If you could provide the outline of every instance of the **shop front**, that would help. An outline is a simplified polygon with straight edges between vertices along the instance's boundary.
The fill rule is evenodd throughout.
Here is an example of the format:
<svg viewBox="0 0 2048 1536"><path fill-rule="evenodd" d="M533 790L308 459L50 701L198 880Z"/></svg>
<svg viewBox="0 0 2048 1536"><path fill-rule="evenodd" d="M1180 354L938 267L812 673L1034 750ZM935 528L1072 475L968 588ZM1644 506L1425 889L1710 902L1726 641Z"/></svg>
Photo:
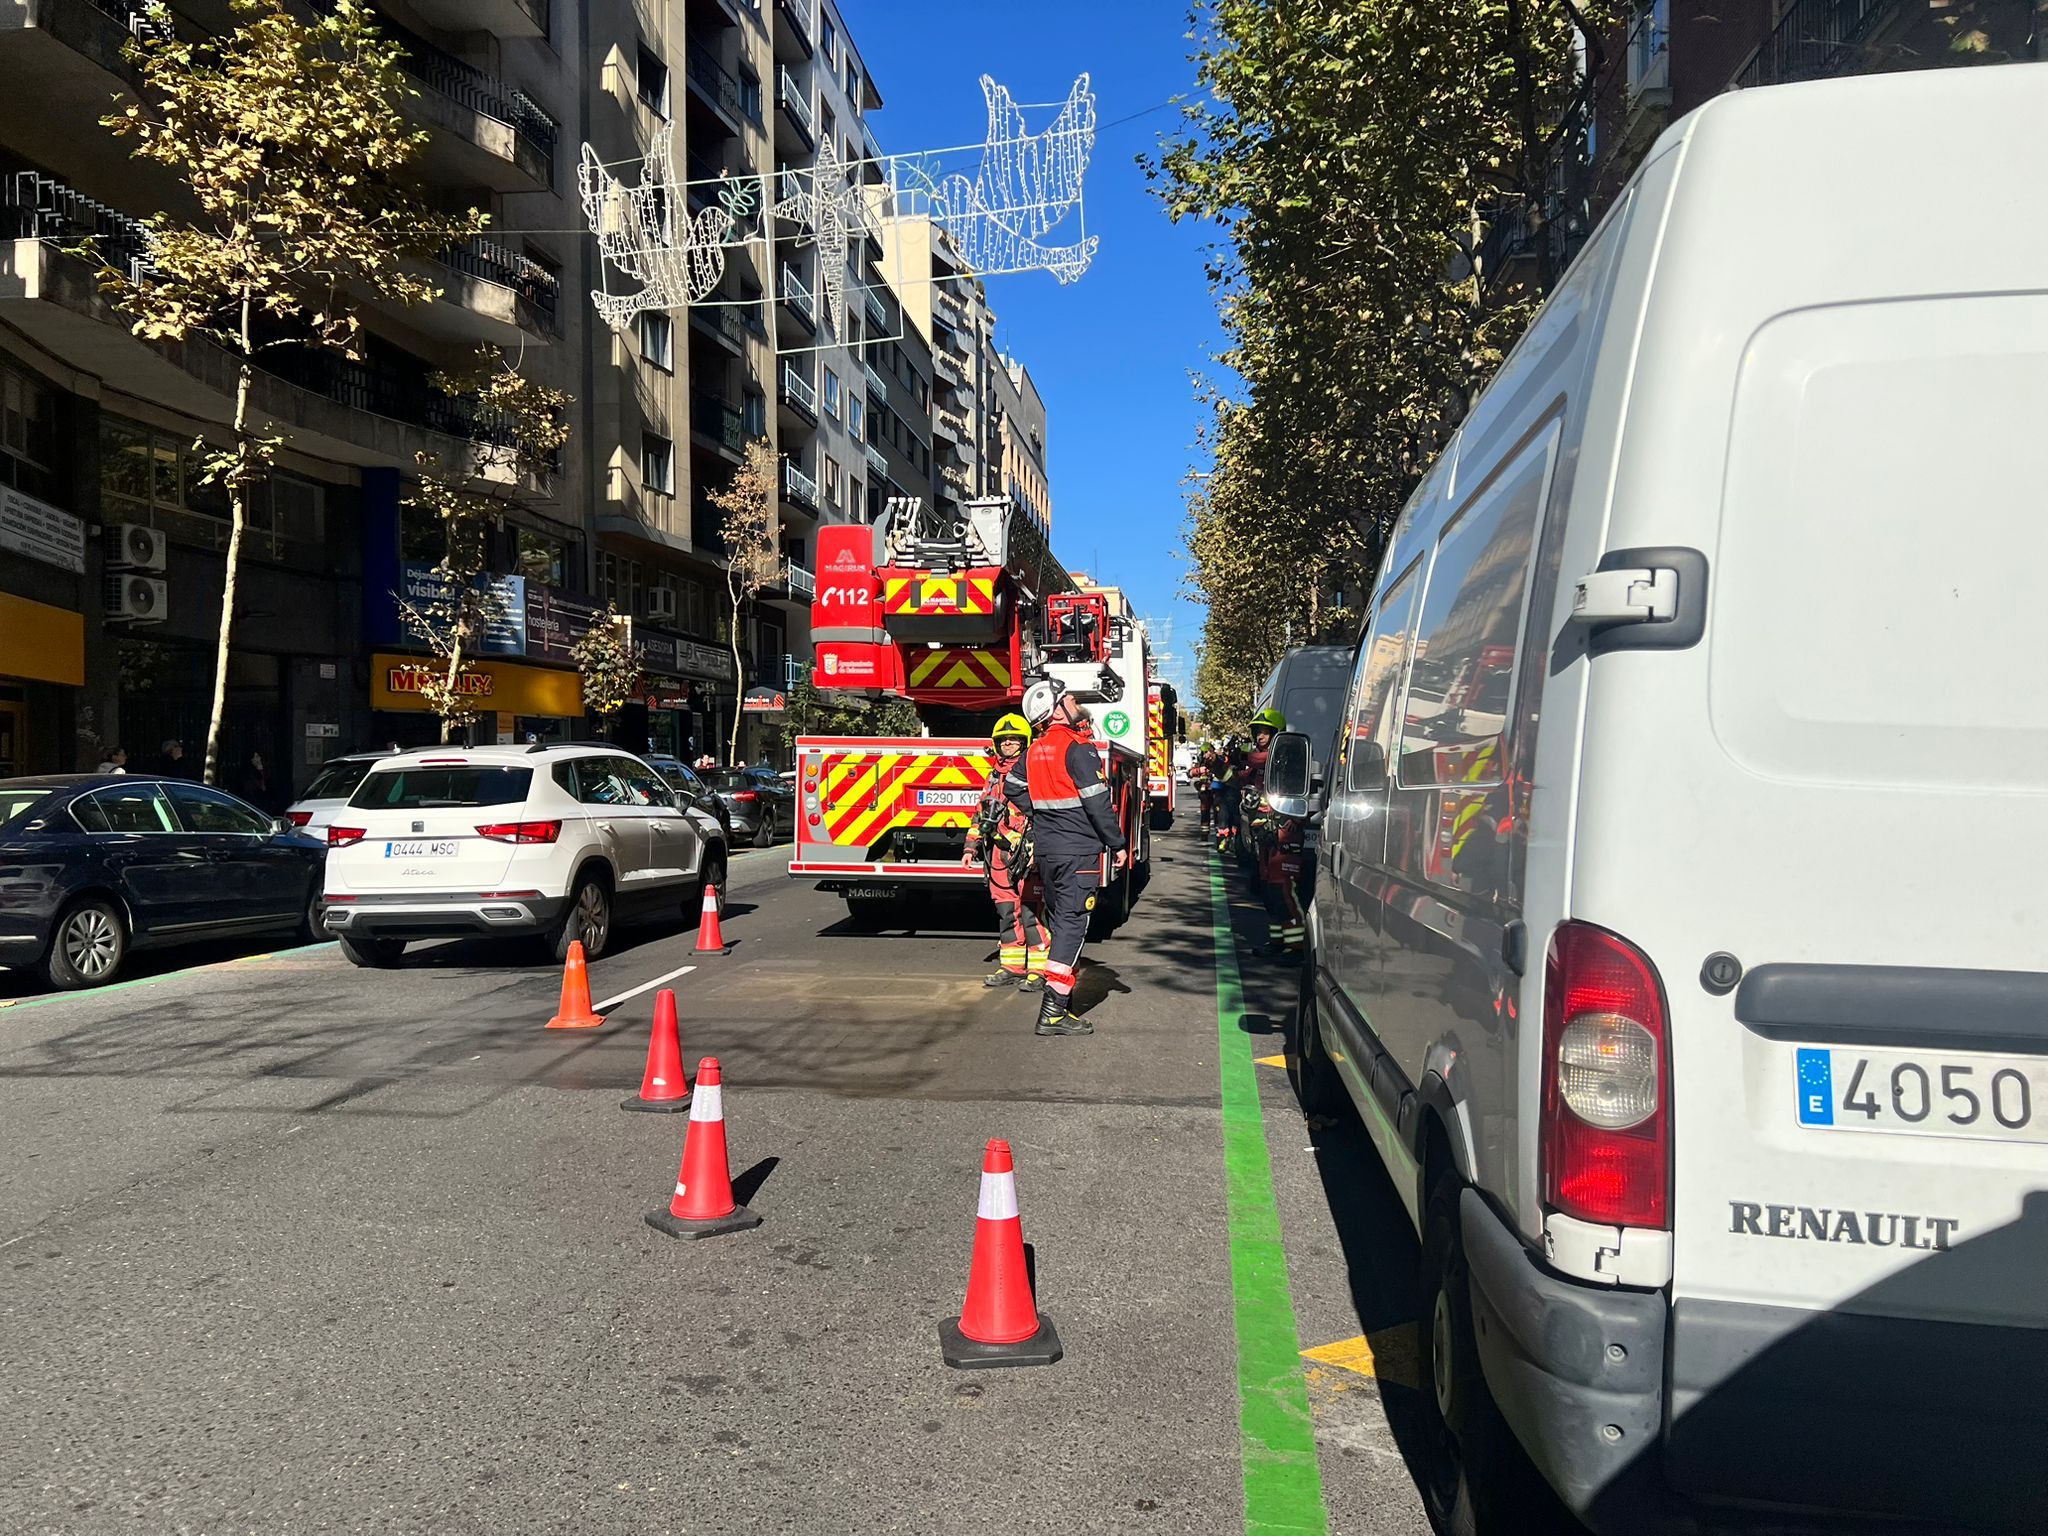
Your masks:
<svg viewBox="0 0 2048 1536"><path fill-rule="evenodd" d="M635 623L633 637L643 656L647 750L670 753L692 763L707 753L720 762L725 762L734 706L733 687L734 669L730 652L719 647L644 628Z"/></svg>
<svg viewBox="0 0 2048 1536"><path fill-rule="evenodd" d="M576 739L585 713L580 676L574 672L533 666L486 657L477 661L462 682L479 713L470 734L472 744L501 744ZM440 739L440 721L427 704L425 691L439 668L431 658L375 652L370 659L372 711L378 739L403 747L435 745Z"/></svg>
<svg viewBox="0 0 2048 1536"><path fill-rule="evenodd" d="M73 733L73 699L85 680L84 623L82 614L0 592L0 779L58 768Z"/></svg>

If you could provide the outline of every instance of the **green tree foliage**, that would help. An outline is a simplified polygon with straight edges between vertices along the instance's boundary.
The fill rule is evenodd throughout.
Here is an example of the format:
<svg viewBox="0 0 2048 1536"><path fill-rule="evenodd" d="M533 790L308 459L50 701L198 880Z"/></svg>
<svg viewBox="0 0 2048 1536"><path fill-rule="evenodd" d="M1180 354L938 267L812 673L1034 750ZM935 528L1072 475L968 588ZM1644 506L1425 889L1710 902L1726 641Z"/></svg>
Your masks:
<svg viewBox="0 0 2048 1536"><path fill-rule="evenodd" d="M1205 718L1219 731L1241 727L1257 685L1288 646L1353 633L1396 514L1555 276L1543 227L1563 128L1585 107L1611 11L1588 0L1199 0L1193 18L1203 99L1187 108L1183 133L1146 167L1171 216L1217 226L1209 270L1230 341L1218 360L1242 378L1242 389L1210 389L1203 445L1213 469L1189 484L1190 584L1209 612L1196 683ZM1534 282L1501 283L1489 269L1485 233L1502 220L1522 220L1538 255Z"/></svg>
<svg viewBox="0 0 2048 1536"><path fill-rule="evenodd" d="M169 169L187 188L179 210L149 217L150 262L138 273L101 261L101 287L131 319L134 334L154 342L206 338L226 350L238 366L230 445L206 450L205 477L227 491L232 517L203 777L215 781L241 545L250 496L283 441L251 413L252 372L259 353L279 345L321 345L356 357L361 331L355 296L418 304L439 296L433 284L407 268L406 258L429 256L483 228L481 212L438 213L407 181L428 134L406 129L403 108L414 93L399 68L400 51L355 0L339 0L317 20L302 20L281 0L231 0L239 23L223 36L181 38L167 9L158 4L127 50L141 77L140 98L102 121L137 157Z"/></svg>
<svg viewBox="0 0 2048 1536"><path fill-rule="evenodd" d="M636 695L644 672L644 651L630 637L628 625L610 603L571 650L580 672L585 706L608 731L613 719Z"/></svg>
<svg viewBox="0 0 2048 1536"><path fill-rule="evenodd" d="M848 694L818 690L808 678L800 680L789 693L782 735L785 745L793 747L797 738L806 735L850 735L888 737L918 736L923 726L911 702L894 696L865 701Z"/></svg>

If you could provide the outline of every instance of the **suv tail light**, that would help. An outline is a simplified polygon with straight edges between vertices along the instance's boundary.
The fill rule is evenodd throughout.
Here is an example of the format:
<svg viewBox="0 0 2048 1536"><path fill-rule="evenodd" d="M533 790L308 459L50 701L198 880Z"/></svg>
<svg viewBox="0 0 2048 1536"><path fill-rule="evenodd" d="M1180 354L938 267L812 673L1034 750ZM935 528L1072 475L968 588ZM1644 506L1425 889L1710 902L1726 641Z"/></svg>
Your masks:
<svg viewBox="0 0 2048 1536"><path fill-rule="evenodd" d="M327 830L327 841L330 847L339 847L348 846L362 841L367 834L367 829L331 824Z"/></svg>
<svg viewBox="0 0 2048 1536"><path fill-rule="evenodd" d="M497 823L478 826L476 830L481 837L502 842L520 844L553 844L559 839L562 823L558 820Z"/></svg>
<svg viewBox="0 0 2048 1536"><path fill-rule="evenodd" d="M296 827L304 827L310 822L312 813L308 811L287 811L286 815L291 824Z"/></svg>
<svg viewBox="0 0 2048 1536"><path fill-rule="evenodd" d="M742 803L753 803L759 798L757 791L750 790L740 790L734 793L732 798L736 801Z"/></svg>
<svg viewBox="0 0 2048 1536"><path fill-rule="evenodd" d="M1564 922L1554 931L1547 956L1544 1018L1542 1159L1545 1203L1569 1216L1604 1224L1661 1228L1668 1226L1670 1083L1668 1014L1659 977L1647 957L1621 937L1584 923Z"/></svg>

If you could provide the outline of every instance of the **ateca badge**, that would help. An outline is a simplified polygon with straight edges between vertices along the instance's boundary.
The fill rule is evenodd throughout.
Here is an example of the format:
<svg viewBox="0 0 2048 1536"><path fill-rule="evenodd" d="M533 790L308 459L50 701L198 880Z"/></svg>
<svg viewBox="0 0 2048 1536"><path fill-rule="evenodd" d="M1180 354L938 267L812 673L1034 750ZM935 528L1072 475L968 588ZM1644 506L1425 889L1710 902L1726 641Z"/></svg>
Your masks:
<svg viewBox="0 0 2048 1536"><path fill-rule="evenodd" d="M1121 736L1127 733L1130 725L1130 717L1125 711L1111 711L1105 718L1105 726L1109 733L1116 736Z"/></svg>

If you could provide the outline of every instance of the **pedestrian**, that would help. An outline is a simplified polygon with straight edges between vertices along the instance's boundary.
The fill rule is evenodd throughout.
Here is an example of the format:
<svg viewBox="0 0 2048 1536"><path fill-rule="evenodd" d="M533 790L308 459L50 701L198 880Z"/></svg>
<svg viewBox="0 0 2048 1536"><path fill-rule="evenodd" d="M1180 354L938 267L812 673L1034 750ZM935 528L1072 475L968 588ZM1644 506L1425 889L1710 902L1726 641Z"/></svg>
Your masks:
<svg viewBox="0 0 2048 1536"><path fill-rule="evenodd" d="M109 748L94 771L99 774L111 774L126 775L127 753L123 747L116 745Z"/></svg>
<svg viewBox="0 0 2048 1536"><path fill-rule="evenodd" d="M715 769L718 765L714 756L708 751L700 756L693 766L699 771L707 771Z"/></svg>
<svg viewBox="0 0 2048 1536"><path fill-rule="evenodd" d="M1026 751L1021 773L1014 767L1004 781L1011 801L1028 813L1051 927L1041 1008L1035 1031L1041 1035L1092 1035L1093 1024L1070 1011L1078 964L1101 879L1101 860L1108 855L1112 872L1121 872L1130 861L1127 843L1111 805L1088 715L1060 682L1043 678L1026 689L1022 712L1036 734Z"/></svg>
<svg viewBox="0 0 2048 1536"><path fill-rule="evenodd" d="M260 751L251 751L241 781L241 797L257 808L270 809L270 792L265 762Z"/></svg>
<svg viewBox="0 0 2048 1536"><path fill-rule="evenodd" d="M1033 873L1029 817L1009 801L1006 779L1018 767L1031 738L1030 727L1021 715L1009 712L996 722L991 734L993 759L974 822L967 831L968 861L980 860L984 865L986 887L996 911L999 968L983 977L986 988L1010 984L1029 991L1042 986L1049 937L1042 918L1040 885Z"/></svg>
<svg viewBox="0 0 2048 1536"><path fill-rule="evenodd" d="M157 772L160 776L170 778L183 778L188 775L183 764L184 748L182 741L173 738L163 741Z"/></svg>

